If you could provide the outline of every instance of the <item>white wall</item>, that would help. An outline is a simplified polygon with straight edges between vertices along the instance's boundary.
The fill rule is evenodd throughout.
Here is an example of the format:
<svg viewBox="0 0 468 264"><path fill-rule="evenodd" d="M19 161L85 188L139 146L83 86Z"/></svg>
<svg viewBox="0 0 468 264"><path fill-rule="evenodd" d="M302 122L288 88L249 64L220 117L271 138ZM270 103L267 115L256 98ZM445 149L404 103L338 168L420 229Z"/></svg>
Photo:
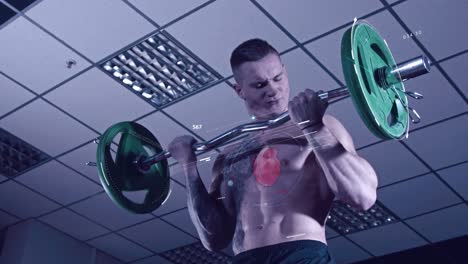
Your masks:
<svg viewBox="0 0 468 264"><path fill-rule="evenodd" d="M3 250L1 251L0 263L5 264L36 264L40 263L55 264L117 264L121 263L86 244L70 237L44 224L32 219L31 219L8 228L5 238Z"/></svg>

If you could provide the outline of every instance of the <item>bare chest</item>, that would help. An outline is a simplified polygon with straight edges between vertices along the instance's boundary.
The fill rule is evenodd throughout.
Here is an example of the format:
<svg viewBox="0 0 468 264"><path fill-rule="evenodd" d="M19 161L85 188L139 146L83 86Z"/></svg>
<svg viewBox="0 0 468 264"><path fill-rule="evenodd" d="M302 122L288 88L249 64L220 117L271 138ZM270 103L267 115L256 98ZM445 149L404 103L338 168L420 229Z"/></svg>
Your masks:
<svg viewBox="0 0 468 264"><path fill-rule="evenodd" d="M312 151L304 138L272 136L264 138L254 138L244 141L227 156L223 167L224 182L228 193L237 212L252 210L261 207L262 209L269 208L273 210L293 204L298 199L303 199L307 191L312 192L314 187L321 178L317 176L318 166Z"/></svg>

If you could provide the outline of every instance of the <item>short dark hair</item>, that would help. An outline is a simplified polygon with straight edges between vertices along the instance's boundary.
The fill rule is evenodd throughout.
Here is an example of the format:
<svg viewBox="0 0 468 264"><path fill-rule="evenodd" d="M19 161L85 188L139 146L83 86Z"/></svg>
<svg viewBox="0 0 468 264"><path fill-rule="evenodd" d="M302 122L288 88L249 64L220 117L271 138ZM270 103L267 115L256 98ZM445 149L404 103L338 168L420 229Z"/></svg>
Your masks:
<svg viewBox="0 0 468 264"><path fill-rule="evenodd" d="M246 41L242 43L234 49L231 55L230 60L231 67L233 71L237 69L240 65L246 62L257 61L265 57L270 54L275 54L279 56L278 51L274 48L266 41L258 38L254 38Z"/></svg>

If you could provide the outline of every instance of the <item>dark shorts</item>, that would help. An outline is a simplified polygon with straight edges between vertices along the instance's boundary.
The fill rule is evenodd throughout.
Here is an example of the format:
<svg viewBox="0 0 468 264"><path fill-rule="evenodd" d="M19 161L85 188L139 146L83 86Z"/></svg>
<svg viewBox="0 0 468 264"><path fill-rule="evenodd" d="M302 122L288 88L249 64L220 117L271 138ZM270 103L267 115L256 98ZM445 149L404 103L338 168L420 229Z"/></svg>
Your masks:
<svg viewBox="0 0 468 264"><path fill-rule="evenodd" d="M321 242L312 240L298 240L296 241L286 242L278 244L257 248L243 252L235 256L232 260L232 264L247 264L251 263L260 264L266 263L277 264L277 263L284 264L335 264L334 260L329 254L327 245Z"/></svg>

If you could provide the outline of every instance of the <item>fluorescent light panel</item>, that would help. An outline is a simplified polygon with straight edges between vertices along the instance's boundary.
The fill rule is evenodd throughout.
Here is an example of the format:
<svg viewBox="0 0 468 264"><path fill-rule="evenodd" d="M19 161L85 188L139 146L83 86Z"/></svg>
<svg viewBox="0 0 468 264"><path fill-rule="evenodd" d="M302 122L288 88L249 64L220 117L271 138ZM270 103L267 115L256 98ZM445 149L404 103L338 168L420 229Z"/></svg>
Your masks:
<svg viewBox="0 0 468 264"><path fill-rule="evenodd" d="M336 200L333 205L327 220L327 225L340 234L344 235L361 231L381 226L392 223L397 222L397 217L377 201L368 211L362 211L358 210L348 204Z"/></svg>
<svg viewBox="0 0 468 264"><path fill-rule="evenodd" d="M0 128L0 174L10 178L16 177L24 171L50 158L48 155L33 147L19 138Z"/></svg>
<svg viewBox="0 0 468 264"><path fill-rule="evenodd" d="M123 84L127 88L140 95L143 99L148 101L158 107L164 106L172 101L203 88L219 79L216 74L205 67L202 62L197 59L192 57L186 52L184 47L173 39L166 31L161 31L103 63L101 66L111 76Z"/></svg>
<svg viewBox="0 0 468 264"><path fill-rule="evenodd" d="M209 251L205 249L203 245L199 242L192 244L182 247L167 251L161 254L172 262L181 264L188 263L207 264L205 263L220 264L229 263L230 258L224 255Z"/></svg>

